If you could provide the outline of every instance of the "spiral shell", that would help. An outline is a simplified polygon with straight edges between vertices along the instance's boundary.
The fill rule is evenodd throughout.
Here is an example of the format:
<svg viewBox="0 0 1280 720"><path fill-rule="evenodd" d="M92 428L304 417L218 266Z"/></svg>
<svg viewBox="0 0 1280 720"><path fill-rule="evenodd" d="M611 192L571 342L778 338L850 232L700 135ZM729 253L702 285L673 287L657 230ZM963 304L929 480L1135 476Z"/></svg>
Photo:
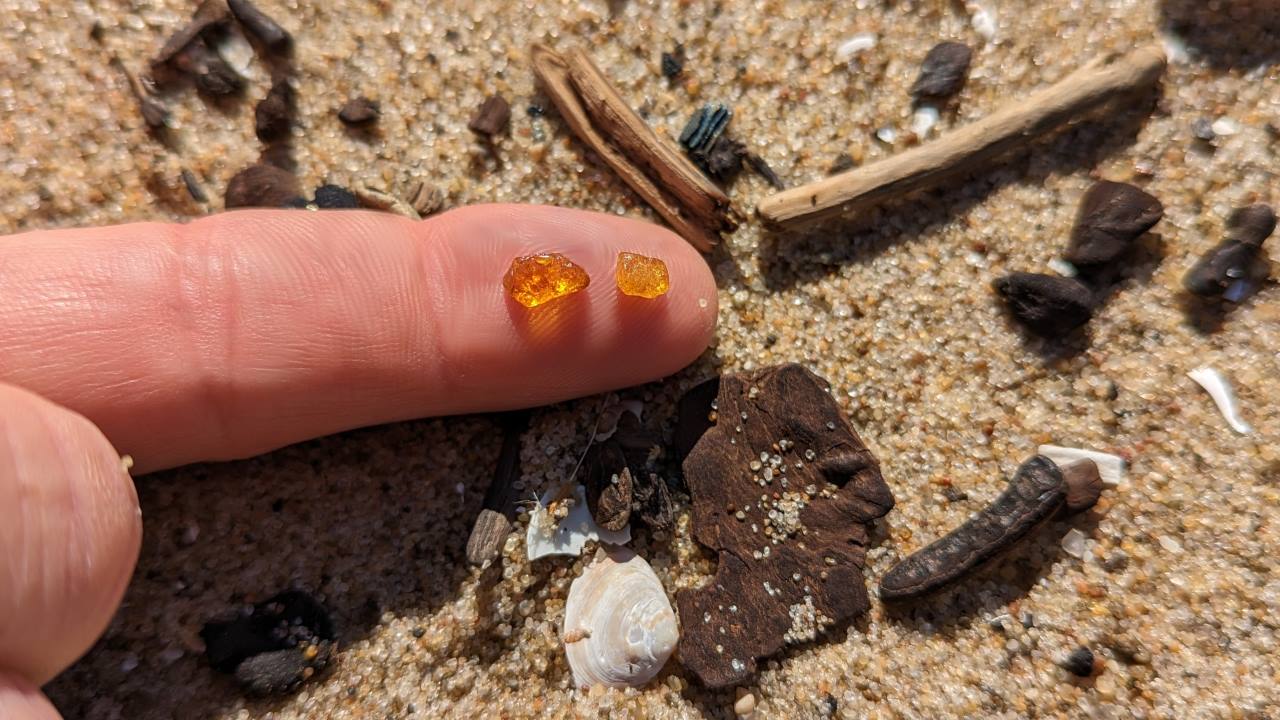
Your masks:
<svg viewBox="0 0 1280 720"><path fill-rule="evenodd" d="M584 688L599 685L614 687L638 687L652 679L661 669L676 647L679 633L675 614L660 581L646 562L626 548L615 547L598 553L595 559L571 585L565 608L564 635L567 656L577 687Z"/></svg>

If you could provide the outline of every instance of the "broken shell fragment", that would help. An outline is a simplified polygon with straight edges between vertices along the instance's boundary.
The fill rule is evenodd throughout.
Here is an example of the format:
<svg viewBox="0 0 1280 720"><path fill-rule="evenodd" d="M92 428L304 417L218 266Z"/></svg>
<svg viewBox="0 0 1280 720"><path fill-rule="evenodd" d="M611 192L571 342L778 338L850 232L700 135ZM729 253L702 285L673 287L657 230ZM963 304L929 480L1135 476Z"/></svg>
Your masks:
<svg viewBox="0 0 1280 720"><path fill-rule="evenodd" d="M593 561L571 585L565 607L564 636L567 656L577 687L584 688L599 685L611 687L637 687L645 684L659 672L676 647L679 634L676 616L660 581L646 562L627 548L616 547L600 551Z"/></svg>
<svg viewBox="0 0 1280 720"><path fill-rule="evenodd" d="M1237 401L1231 386L1229 382L1222 373L1212 367L1200 367L1188 372L1188 376L1203 387L1209 394L1232 429L1239 434L1248 434L1252 432L1252 428L1240 415Z"/></svg>
<svg viewBox="0 0 1280 720"><path fill-rule="evenodd" d="M527 556L530 561L552 555L579 555L587 542L592 540L606 543L621 544L631 541L630 527L626 525L615 531L606 530L595 523L588 507L584 489L581 485L574 485L571 496L562 488L549 490L531 512L526 538ZM568 505L567 512L558 522L554 511L562 504Z"/></svg>

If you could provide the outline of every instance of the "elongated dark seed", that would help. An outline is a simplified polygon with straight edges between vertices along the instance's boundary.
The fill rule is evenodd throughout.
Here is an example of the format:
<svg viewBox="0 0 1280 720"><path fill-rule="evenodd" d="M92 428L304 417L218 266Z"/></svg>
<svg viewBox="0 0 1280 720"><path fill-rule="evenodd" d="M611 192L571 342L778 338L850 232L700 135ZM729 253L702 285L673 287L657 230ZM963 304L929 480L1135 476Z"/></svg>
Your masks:
<svg viewBox="0 0 1280 720"><path fill-rule="evenodd" d="M912 95L918 98L931 98L940 99L952 96L961 90L965 82L972 57L972 50L967 46L959 42L950 41L937 44L927 54L922 64L921 71L911 90Z"/></svg>
<svg viewBox="0 0 1280 720"><path fill-rule="evenodd" d="M1234 211L1227 224L1232 238L1252 245L1261 245L1273 232L1278 222L1274 211L1270 206L1263 204L1254 204Z"/></svg>
<svg viewBox="0 0 1280 720"><path fill-rule="evenodd" d="M265 46L274 52L283 53L290 49L292 42L292 36L274 20L263 12L248 0L226 0L229 8L238 21Z"/></svg>
<svg viewBox="0 0 1280 720"><path fill-rule="evenodd" d="M1075 265L1091 265L1109 262L1128 250L1137 239L1159 222L1163 215L1163 206L1157 198L1135 186L1127 183L1100 181L1092 186L1083 197L1067 251L1064 258Z"/></svg>
<svg viewBox="0 0 1280 720"><path fill-rule="evenodd" d="M880 595L883 600L902 600L922 596L948 585L1015 544L1063 506L1067 493L1062 471L1047 457L1036 455L1022 465L1011 480L1007 489L992 504L980 511L956 529L895 565L881 580Z"/></svg>

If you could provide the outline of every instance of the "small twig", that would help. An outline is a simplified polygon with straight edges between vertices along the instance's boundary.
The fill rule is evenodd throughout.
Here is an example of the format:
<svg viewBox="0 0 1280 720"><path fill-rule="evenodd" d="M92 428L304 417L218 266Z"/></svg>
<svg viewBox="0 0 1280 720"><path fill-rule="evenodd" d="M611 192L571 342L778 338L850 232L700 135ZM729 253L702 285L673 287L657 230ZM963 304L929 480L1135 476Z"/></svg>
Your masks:
<svg viewBox="0 0 1280 720"><path fill-rule="evenodd" d="M1154 44L1119 57L1108 56L1094 60L1053 85L968 126L955 131L935 141L869 165L766 197L756 208L764 222L775 226L798 225L829 218L893 199L976 169L982 164L1100 106L1118 96L1155 82L1165 68L1164 49Z"/></svg>
<svg viewBox="0 0 1280 720"><path fill-rule="evenodd" d="M736 221L726 195L706 179L698 169L668 142L659 138L625 102L601 72L581 50L573 51L567 58L538 43L532 50L535 72L565 121L580 139L598 153L613 170L681 235L699 250L707 252L718 243L720 233L734 230Z"/></svg>
<svg viewBox="0 0 1280 720"><path fill-rule="evenodd" d="M498 556L512 528L518 495L515 483L521 478L520 460L521 438L529 423L529 412L517 411L500 415L503 439L498 461L492 480L467 543L466 552L468 562L473 565L482 565Z"/></svg>

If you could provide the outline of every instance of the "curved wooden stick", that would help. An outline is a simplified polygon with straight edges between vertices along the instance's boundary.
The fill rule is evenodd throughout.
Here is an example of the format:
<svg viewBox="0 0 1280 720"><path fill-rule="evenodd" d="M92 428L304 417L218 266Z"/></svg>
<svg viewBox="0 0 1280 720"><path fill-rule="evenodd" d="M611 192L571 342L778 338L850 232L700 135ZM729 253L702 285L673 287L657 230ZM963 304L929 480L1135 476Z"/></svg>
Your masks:
<svg viewBox="0 0 1280 720"><path fill-rule="evenodd" d="M765 197L756 208L764 222L776 226L802 225L863 208L919 190L971 170L989 160L1098 107L1117 96L1154 82L1165 69L1165 52L1159 45L1148 46L1119 57L1109 56L1094 60L1051 86L937 140L864 167Z"/></svg>

